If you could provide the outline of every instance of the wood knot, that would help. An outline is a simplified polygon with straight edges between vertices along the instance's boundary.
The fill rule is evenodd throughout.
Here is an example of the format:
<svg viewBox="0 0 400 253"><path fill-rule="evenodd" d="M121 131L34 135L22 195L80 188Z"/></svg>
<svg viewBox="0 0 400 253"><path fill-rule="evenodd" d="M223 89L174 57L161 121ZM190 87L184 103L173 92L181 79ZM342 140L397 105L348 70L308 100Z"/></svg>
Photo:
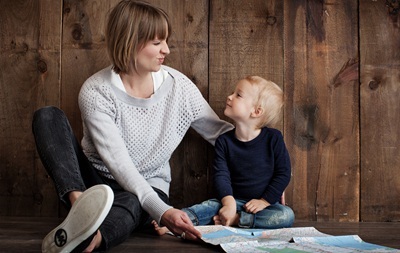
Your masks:
<svg viewBox="0 0 400 253"><path fill-rule="evenodd" d="M376 90L379 86L380 83L379 82L375 80L371 80L368 85L371 90Z"/></svg>
<svg viewBox="0 0 400 253"><path fill-rule="evenodd" d="M40 73L44 73L47 72L47 65L45 61L43 60L39 60L37 63L37 68Z"/></svg>
<svg viewBox="0 0 400 253"><path fill-rule="evenodd" d="M194 19L192 15L188 14L187 15L187 19L191 24L194 20Z"/></svg>
<svg viewBox="0 0 400 253"><path fill-rule="evenodd" d="M83 38L83 27L79 24L75 24L73 25L72 36L74 40L82 40Z"/></svg>
<svg viewBox="0 0 400 253"><path fill-rule="evenodd" d="M275 16L268 16L267 19L267 24L270 25L274 25L275 24L277 20Z"/></svg>

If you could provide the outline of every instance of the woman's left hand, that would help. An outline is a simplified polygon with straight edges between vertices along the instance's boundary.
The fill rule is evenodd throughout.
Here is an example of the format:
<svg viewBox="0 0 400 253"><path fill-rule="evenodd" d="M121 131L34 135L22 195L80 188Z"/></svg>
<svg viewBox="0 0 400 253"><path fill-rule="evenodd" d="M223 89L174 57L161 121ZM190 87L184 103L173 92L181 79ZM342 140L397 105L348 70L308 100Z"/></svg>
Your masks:
<svg viewBox="0 0 400 253"><path fill-rule="evenodd" d="M190 219L186 213L180 210L173 208L171 208L164 213L161 218L161 223L167 227L170 231L176 235L181 236L183 239L194 240L200 239L202 236L200 232L194 227Z"/></svg>

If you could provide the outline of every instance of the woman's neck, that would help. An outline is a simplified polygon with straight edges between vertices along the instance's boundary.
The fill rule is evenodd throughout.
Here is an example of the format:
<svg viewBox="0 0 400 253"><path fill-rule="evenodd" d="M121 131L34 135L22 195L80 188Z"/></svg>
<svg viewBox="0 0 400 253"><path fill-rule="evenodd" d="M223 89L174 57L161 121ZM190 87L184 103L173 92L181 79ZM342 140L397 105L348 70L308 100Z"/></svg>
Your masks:
<svg viewBox="0 0 400 253"><path fill-rule="evenodd" d="M133 73L120 73L120 77L127 93L131 96L138 98L149 98L154 92L154 86L152 77L151 72L147 72L146 74L139 74L135 72Z"/></svg>

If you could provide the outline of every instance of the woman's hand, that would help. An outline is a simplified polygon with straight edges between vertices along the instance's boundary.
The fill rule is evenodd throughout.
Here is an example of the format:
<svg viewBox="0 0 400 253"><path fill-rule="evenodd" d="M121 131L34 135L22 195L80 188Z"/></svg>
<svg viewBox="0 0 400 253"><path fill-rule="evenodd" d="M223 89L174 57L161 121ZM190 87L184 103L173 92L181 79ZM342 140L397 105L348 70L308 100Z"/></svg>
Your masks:
<svg viewBox="0 0 400 253"><path fill-rule="evenodd" d="M182 237L183 239L194 240L200 239L202 235L201 234L197 229L195 229L190 219L186 213L180 210L173 208L171 208L164 213L161 218L161 223L164 225L174 234Z"/></svg>

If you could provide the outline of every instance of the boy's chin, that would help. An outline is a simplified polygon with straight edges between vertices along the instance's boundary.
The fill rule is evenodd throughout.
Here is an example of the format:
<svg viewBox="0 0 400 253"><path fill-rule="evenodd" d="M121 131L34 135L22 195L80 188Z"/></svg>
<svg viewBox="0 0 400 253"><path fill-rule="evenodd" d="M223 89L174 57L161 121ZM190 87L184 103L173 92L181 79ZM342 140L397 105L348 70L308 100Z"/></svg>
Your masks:
<svg viewBox="0 0 400 253"><path fill-rule="evenodd" d="M225 116L229 118L232 119L232 118L229 113L228 114L226 107L223 113L224 115Z"/></svg>

